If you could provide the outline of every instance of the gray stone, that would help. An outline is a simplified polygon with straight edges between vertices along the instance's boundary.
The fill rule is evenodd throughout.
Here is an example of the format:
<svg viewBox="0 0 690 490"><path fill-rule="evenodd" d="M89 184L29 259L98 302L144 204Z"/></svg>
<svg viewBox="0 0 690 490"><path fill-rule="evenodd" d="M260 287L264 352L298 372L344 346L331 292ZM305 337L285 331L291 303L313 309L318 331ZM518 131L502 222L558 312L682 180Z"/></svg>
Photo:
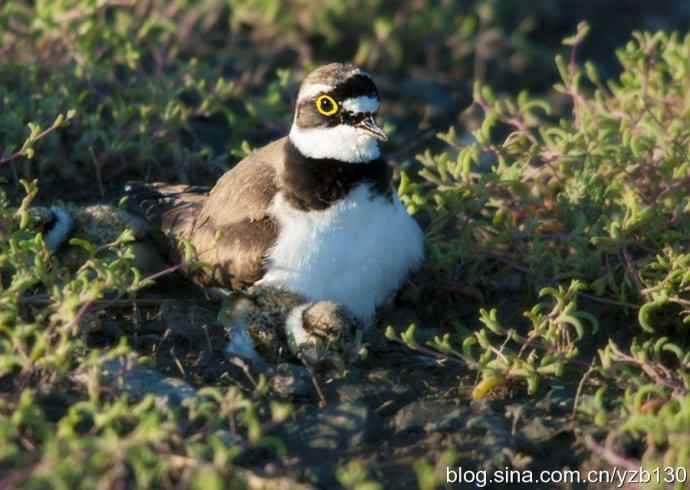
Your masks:
<svg viewBox="0 0 690 490"><path fill-rule="evenodd" d="M388 417L397 411L401 407L410 402L415 396L407 386L369 377L369 381L355 382L351 382L349 378L334 387L333 391L337 398L341 403L348 402L360 402L365 404L374 409L377 414L383 417Z"/></svg>
<svg viewBox="0 0 690 490"><path fill-rule="evenodd" d="M424 426L426 432L449 432L458 430L462 428L466 422L466 411L459 408L457 408L436 420L428 423Z"/></svg>
<svg viewBox="0 0 690 490"><path fill-rule="evenodd" d="M181 405L185 400L197 398L198 394L194 388L181 379L165 376L154 369L137 366L129 367L119 360L112 360L104 363L101 374L106 382L113 384L116 388L127 394L134 399L140 399L150 394L154 396L159 404L177 406Z"/></svg>
<svg viewBox="0 0 690 490"><path fill-rule="evenodd" d="M445 400L419 400L406 405L397 412L394 418L393 423L396 431L401 432L414 429L418 429L431 428L433 423L437 422L450 414L457 409L457 404L453 402Z"/></svg>
<svg viewBox="0 0 690 490"><path fill-rule="evenodd" d="M372 435L371 411L365 404L357 403L343 403L317 414L313 417L308 429L309 436L308 443L311 448L318 449L329 449L336 450L344 448L353 448L361 446L370 440Z"/></svg>
<svg viewBox="0 0 690 490"><path fill-rule="evenodd" d="M286 442L308 453L314 451L327 451L340 452L347 449L356 448L373 440L378 432L382 427L381 419L365 404L358 402L342 403L307 413L304 417L287 426Z"/></svg>
<svg viewBox="0 0 690 490"><path fill-rule="evenodd" d="M292 464L300 467L302 472L301 476L319 488L337 488L338 484L335 473L345 456L355 450L361 450L361 446L370 444L382 438L383 421L370 407L360 402L352 402L329 405L322 409L312 409L291 421L276 428L271 434L283 441L288 448L288 453L296 457Z"/></svg>
<svg viewBox="0 0 690 490"><path fill-rule="evenodd" d="M355 402L360 401L365 402L369 401L371 405L395 395L391 388L382 384L377 384L364 382L358 383L351 383L347 381L335 389L340 402Z"/></svg>

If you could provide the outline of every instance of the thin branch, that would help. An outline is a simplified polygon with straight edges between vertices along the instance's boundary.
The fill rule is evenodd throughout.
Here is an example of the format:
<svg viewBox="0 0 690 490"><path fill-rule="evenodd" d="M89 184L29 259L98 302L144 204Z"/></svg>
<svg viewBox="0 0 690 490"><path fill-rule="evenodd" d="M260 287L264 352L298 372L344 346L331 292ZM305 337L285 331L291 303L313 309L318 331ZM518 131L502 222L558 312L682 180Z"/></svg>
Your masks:
<svg viewBox="0 0 690 490"><path fill-rule="evenodd" d="M116 297L110 299L101 299L93 301L93 306L102 307L128 308L134 306L140 307L155 306L159 306L165 302L173 299L177 300L177 298L137 298L123 299ZM47 294L38 294L34 295L23 296L18 299L18 304L29 306L45 306L53 304L54 300Z"/></svg>
<svg viewBox="0 0 690 490"><path fill-rule="evenodd" d="M639 461L627 459L619 455L609 448L603 446L598 443L589 435L585 435L583 442L587 448L595 454L614 466L619 466L629 470L639 471L641 465Z"/></svg>
<svg viewBox="0 0 690 490"><path fill-rule="evenodd" d="M26 149L26 143L22 148L18 150L9 156L5 158L0 158L0 166L1 166L17 159L23 156ZM54 125L41 132L33 139L32 143L34 143L61 127L58 125Z"/></svg>
<svg viewBox="0 0 690 490"><path fill-rule="evenodd" d="M82 305L77 314L66 326L67 329L80 325L82 319L92 306L96 303L97 299L93 299L88 301ZM163 276L173 273L187 265L185 261L145 277L141 282L154 281ZM110 300L103 306L104 308L110 305L114 301L120 300L126 293L122 292L112 300Z"/></svg>
<svg viewBox="0 0 690 490"><path fill-rule="evenodd" d="M316 391L319 398L319 406L323 408L327 405L327 401L312 367L303 354L300 350L297 355L297 356L303 364L307 370L310 376L313 385Z"/></svg>
<svg viewBox="0 0 690 490"><path fill-rule="evenodd" d="M579 292L578 295L584 298L586 298L592 301L610 305L617 306L628 309L635 310L639 310L640 306L634 304L611 299L605 298L600 297L585 293Z"/></svg>
<svg viewBox="0 0 690 490"><path fill-rule="evenodd" d="M672 397L677 398L687 395L688 391L684 386L682 382L677 379L673 379L668 371L662 366L656 366L639 360L630 355L624 353L615 347L613 347L613 353L617 360L631 364L637 365L640 369L658 384L670 388L672 391ZM661 376L658 371L660 368L668 377Z"/></svg>
<svg viewBox="0 0 690 490"><path fill-rule="evenodd" d="M572 410L571 414L571 418L575 418L577 409L582 392L585 384L587 380L591 374L595 369L595 359L593 359L591 364L588 370L584 374L579 383L577 388Z"/></svg>

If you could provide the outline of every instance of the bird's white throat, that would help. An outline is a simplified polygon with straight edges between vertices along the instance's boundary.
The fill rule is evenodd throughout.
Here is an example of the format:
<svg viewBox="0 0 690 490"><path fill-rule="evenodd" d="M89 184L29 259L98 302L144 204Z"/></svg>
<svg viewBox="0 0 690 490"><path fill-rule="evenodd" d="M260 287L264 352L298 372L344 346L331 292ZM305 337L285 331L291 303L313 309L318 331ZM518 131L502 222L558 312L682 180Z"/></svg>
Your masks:
<svg viewBox="0 0 690 490"><path fill-rule="evenodd" d="M289 136L290 140L301 153L308 157L318 159L332 159L349 163L365 163L376 159L380 157L379 141L374 137L352 126L342 125L326 128L301 128L293 123Z"/></svg>

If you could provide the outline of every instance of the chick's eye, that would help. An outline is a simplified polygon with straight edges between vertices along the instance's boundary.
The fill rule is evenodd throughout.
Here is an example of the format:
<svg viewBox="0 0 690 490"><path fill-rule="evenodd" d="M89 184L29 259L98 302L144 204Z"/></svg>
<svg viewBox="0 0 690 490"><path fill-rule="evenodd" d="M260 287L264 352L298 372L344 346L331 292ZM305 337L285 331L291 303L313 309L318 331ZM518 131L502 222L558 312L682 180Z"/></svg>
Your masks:
<svg viewBox="0 0 690 490"><path fill-rule="evenodd" d="M316 100L316 107L319 113L325 116L331 116L337 113L339 108L337 103L331 96L325 95L320 95Z"/></svg>

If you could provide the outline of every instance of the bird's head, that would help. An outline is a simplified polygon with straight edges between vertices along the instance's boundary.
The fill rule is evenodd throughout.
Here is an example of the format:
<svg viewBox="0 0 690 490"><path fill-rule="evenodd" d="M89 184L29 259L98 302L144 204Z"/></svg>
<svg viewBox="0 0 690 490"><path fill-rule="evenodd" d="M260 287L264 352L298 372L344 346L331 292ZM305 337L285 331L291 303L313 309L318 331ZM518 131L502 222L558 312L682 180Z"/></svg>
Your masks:
<svg viewBox="0 0 690 490"><path fill-rule="evenodd" d="M305 78L298 93L294 117L289 137L291 141L303 155L311 158L332 159L349 163L364 163L380 158L379 141L384 141L388 138L375 120L380 104L378 93L376 86L368 74L352 64L333 63L316 69Z"/></svg>

